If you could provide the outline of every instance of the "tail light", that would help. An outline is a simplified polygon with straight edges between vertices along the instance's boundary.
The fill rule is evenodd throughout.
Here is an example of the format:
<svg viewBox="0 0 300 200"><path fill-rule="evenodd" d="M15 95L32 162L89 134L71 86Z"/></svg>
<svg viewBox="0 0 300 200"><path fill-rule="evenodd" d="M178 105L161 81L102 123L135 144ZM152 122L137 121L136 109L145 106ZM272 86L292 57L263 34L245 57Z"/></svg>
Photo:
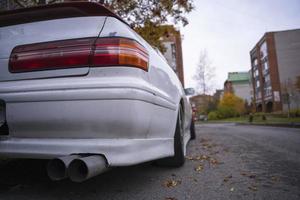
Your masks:
<svg viewBox="0 0 300 200"><path fill-rule="evenodd" d="M98 38L95 44L95 47L92 58L92 66L101 66L124 65L141 68L146 71L148 70L148 54L145 48L134 40L123 38Z"/></svg>
<svg viewBox="0 0 300 200"><path fill-rule="evenodd" d="M147 51L144 47L134 40L125 38L86 38L82 39L76 39L61 41L50 42L18 46L14 48L11 54L9 62L9 69L12 73L36 71L44 70L72 68L89 66L92 67L121 66L127 66L140 68L146 71L148 70L148 61L149 57Z"/></svg>

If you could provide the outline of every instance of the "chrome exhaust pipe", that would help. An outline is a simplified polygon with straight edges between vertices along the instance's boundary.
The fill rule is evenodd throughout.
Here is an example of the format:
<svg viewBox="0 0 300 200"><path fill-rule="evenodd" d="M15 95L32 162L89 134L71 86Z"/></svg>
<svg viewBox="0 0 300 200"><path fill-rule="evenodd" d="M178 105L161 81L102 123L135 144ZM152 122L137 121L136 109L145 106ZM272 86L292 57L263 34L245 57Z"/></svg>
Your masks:
<svg viewBox="0 0 300 200"><path fill-rule="evenodd" d="M64 179L68 177L67 171L67 167L68 169L70 163L75 159L79 157L78 155L69 155L71 156L67 156L53 159L48 162L47 169L47 173L50 179L54 181L56 181Z"/></svg>
<svg viewBox="0 0 300 200"><path fill-rule="evenodd" d="M100 174L107 170L107 162L104 156L98 155L92 155L94 156L81 157L74 159L70 164L68 168L68 174L70 179L75 182L81 182Z"/></svg>

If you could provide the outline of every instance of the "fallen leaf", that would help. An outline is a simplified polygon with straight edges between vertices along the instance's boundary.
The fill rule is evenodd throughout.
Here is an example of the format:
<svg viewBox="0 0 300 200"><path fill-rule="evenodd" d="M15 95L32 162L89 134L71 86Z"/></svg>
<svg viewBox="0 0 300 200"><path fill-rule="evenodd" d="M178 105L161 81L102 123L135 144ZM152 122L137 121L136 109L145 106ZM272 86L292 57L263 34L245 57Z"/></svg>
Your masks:
<svg viewBox="0 0 300 200"><path fill-rule="evenodd" d="M279 177L275 176L272 176L271 179L273 182L278 182L279 181Z"/></svg>
<svg viewBox="0 0 300 200"><path fill-rule="evenodd" d="M166 187L170 188L175 187L180 184L181 184L181 181L172 180L169 180L165 181L163 185Z"/></svg>
<svg viewBox="0 0 300 200"><path fill-rule="evenodd" d="M252 173L248 172L241 172L240 174L243 176L245 176L252 179L257 177L256 176L256 175Z"/></svg>
<svg viewBox="0 0 300 200"><path fill-rule="evenodd" d="M251 178L255 178L257 176L254 174L252 174L247 177Z"/></svg>
<svg viewBox="0 0 300 200"><path fill-rule="evenodd" d="M176 198L172 197L166 197L165 200L178 200Z"/></svg>
<svg viewBox="0 0 300 200"><path fill-rule="evenodd" d="M232 176L233 175L231 175L226 177L223 179L224 182L228 182L230 178L231 180Z"/></svg>
<svg viewBox="0 0 300 200"><path fill-rule="evenodd" d="M257 186L253 185L252 185L247 188L253 191L257 191Z"/></svg>
<svg viewBox="0 0 300 200"><path fill-rule="evenodd" d="M200 155L196 156L192 157L194 156L186 156L186 157L188 160L199 161L209 160L210 157L206 155Z"/></svg>
<svg viewBox="0 0 300 200"><path fill-rule="evenodd" d="M244 172L239 173L243 176L247 176L247 174L248 173Z"/></svg>
<svg viewBox="0 0 300 200"><path fill-rule="evenodd" d="M186 159L191 160L193 160L193 157L191 156L186 156Z"/></svg>
<svg viewBox="0 0 300 200"><path fill-rule="evenodd" d="M195 171L199 172L203 170L203 166L201 164L199 165L195 168Z"/></svg>
<svg viewBox="0 0 300 200"><path fill-rule="evenodd" d="M215 165L219 164L219 161L213 158L211 158L210 161L211 164Z"/></svg>

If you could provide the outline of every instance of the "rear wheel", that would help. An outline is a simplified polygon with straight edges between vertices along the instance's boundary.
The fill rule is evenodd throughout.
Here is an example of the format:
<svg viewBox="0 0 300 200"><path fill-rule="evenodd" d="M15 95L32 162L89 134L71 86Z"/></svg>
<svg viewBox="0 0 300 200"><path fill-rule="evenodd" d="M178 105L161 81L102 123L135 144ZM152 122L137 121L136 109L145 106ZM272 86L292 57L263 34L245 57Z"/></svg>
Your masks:
<svg viewBox="0 0 300 200"><path fill-rule="evenodd" d="M192 119L190 127L190 130L191 140L194 140L196 137L195 127L194 120Z"/></svg>
<svg viewBox="0 0 300 200"><path fill-rule="evenodd" d="M185 161L184 152L184 140L183 121L183 112L181 107L180 107L178 115L175 133L174 138L174 146L175 156L162 159L161 159L156 162L157 164L162 166L179 167L183 165Z"/></svg>

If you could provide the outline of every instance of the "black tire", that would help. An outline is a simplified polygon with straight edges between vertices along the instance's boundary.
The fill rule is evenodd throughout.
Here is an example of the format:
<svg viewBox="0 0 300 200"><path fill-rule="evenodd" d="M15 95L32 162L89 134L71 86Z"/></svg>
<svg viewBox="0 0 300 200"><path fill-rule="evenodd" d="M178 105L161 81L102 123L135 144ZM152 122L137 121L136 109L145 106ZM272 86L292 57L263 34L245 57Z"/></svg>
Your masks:
<svg viewBox="0 0 300 200"><path fill-rule="evenodd" d="M183 123L183 119L182 114L183 112L181 107L180 107L177 120L175 133L174 138L174 148L175 154L173 157L169 157L158 160L156 163L157 164L161 166L176 167L182 167L185 161L184 150L184 142Z"/></svg>
<svg viewBox="0 0 300 200"><path fill-rule="evenodd" d="M192 140L196 139L196 135L195 128L194 120L192 118L190 129L191 140Z"/></svg>

